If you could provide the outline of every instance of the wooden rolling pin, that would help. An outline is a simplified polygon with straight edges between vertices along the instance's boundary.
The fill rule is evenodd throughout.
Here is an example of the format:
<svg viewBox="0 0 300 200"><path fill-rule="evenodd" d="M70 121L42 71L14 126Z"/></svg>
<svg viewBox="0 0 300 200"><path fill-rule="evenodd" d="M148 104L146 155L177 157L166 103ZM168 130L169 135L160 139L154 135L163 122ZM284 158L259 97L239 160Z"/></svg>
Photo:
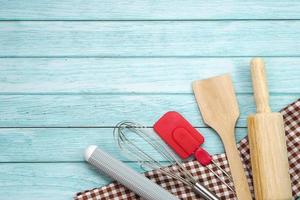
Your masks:
<svg viewBox="0 0 300 200"><path fill-rule="evenodd" d="M288 170L289 169L285 133L283 123L283 116L279 113L272 113L269 104L269 97L265 73L264 63L262 59L258 58L254 58L251 62L251 70L254 94L256 104L257 114L250 115L248 118L248 134L250 146L251 163L253 175L255 195L255 200L285 200L292 199L291 181Z"/></svg>

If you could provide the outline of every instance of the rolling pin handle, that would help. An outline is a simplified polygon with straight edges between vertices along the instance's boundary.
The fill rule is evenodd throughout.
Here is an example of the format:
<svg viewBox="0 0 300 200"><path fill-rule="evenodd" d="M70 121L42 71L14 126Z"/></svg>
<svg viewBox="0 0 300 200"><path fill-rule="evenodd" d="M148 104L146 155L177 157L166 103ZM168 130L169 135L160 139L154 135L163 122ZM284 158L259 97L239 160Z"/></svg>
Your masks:
<svg viewBox="0 0 300 200"><path fill-rule="evenodd" d="M257 113L267 113L271 112L271 110L269 104L269 96L267 83L266 78L264 63L263 59L259 58L253 58L251 62L251 71L253 87Z"/></svg>

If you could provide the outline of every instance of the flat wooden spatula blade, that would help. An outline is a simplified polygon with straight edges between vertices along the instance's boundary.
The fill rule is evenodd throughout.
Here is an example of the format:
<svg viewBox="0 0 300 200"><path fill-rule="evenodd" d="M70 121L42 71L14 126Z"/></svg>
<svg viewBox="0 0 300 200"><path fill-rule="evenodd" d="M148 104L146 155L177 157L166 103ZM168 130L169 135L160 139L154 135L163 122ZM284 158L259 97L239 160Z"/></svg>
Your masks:
<svg viewBox="0 0 300 200"><path fill-rule="evenodd" d="M204 122L208 125L213 128L217 131L226 126L230 127L234 126L239 116L239 110L238 105L235 94L234 88L231 80L230 75L226 74L208 79L193 81L193 88L197 102L201 112ZM223 134L220 131L219 134Z"/></svg>

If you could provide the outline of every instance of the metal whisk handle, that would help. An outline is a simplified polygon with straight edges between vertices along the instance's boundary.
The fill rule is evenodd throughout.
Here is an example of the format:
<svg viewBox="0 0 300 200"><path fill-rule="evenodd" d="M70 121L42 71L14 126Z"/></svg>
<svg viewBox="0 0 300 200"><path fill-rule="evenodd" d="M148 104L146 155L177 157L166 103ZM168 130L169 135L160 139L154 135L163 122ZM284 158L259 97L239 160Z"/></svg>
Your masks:
<svg viewBox="0 0 300 200"><path fill-rule="evenodd" d="M193 187L193 191L197 194L199 195L206 200L219 200L219 199L216 195L211 192L205 187L202 185L198 183L196 183Z"/></svg>
<svg viewBox="0 0 300 200"><path fill-rule="evenodd" d="M142 175L138 173L120 161L110 156L110 155L98 148L94 145L87 147L85 154L85 160L106 174L143 198L147 200L162 200L160 199L169 200L179 200L179 199L162 188L153 182Z"/></svg>

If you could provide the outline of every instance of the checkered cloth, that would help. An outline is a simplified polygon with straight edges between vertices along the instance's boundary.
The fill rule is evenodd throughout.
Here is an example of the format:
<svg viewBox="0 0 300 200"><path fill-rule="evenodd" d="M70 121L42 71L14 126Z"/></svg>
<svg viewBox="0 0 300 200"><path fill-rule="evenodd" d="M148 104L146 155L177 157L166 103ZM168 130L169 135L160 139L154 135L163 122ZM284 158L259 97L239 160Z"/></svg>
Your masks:
<svg viewBox="0 0 300 200"><path fill-rule="evenodd" d="M281 111L284 117L286 136L290 169L289 171L292 182L293 198L300 196L300 99L289 105ZM116 182L115 182L103 187L85 191L76 194L73 200L136 200L140 198L132 192ZM236 199L235 194L231 191L218 179L205 167L199 165L198 161L189 161L184 163L184 165L198 181L207 187L222 199ZM181 183L164 175L157 170L146 172L144 175L167 190L176 195L181 199L192 200L201 198L195 196L195 195L190 188L186 187ZM254 193L253 189L248 140L246 137L239 142L238 146L242 159L252 194ZM229 166L225 154L219 154L213 156L214 161L220 166L228 172L229 172ZM211 165L209 167L220 174L223 174L215 166ZM233 183L227 180L226 182L233 187ZM177 169L176 165L170 167Z"/></svg>

